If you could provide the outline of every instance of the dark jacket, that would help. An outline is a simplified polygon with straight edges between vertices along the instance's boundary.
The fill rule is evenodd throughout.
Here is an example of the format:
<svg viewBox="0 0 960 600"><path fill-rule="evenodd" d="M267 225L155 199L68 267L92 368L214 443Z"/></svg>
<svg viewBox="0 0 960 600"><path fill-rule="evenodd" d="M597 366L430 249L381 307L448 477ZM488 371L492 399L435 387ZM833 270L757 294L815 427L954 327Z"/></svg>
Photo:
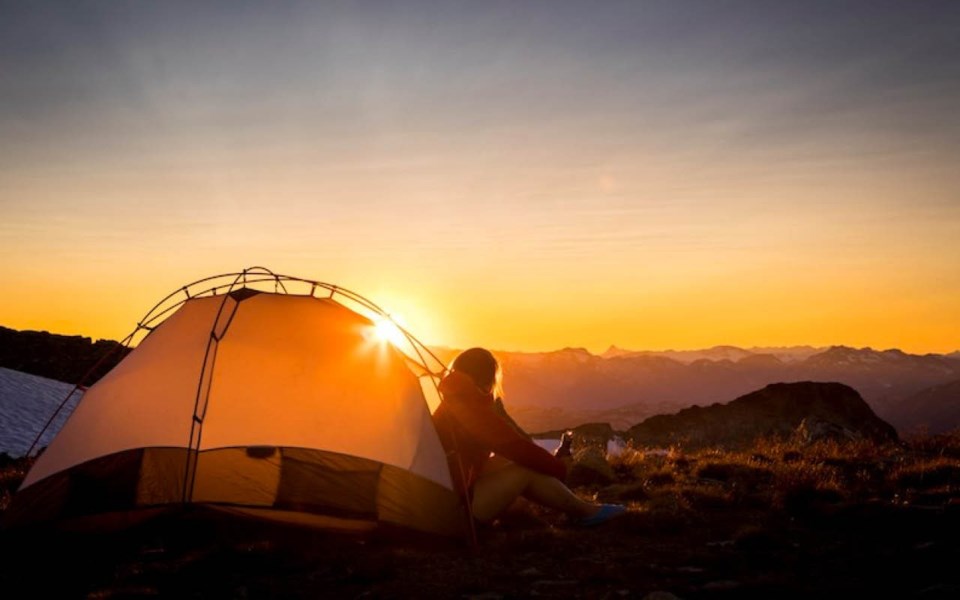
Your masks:
<svg viewBox="0 0 960 600"><path fill-rule="evenodd" d="M468 375L454 371L442 380L439 387L442 402L433 415L433 420L441 442L446 452L455 487L462 493L471 488L492 452L509 460L535 471L563 480L566 475L566 466L519 431L499 410L493 396L480 390Z"/></svg>

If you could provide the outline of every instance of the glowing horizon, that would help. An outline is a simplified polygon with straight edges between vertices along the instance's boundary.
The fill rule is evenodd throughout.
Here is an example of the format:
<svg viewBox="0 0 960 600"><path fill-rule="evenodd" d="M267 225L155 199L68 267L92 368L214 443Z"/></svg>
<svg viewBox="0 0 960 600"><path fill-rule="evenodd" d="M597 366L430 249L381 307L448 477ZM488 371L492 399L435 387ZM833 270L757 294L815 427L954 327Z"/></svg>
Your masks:
<svg viewBox="0 0 960 600"><path fill-rule="evenodd" d="M959 5L798 4L632 3L595 6L571 3L491 3L450 8L429 2L338 7L291 2L239 11L227 3L118 6L65 2L42 10L28 3L4 5L0 35L0 242L0 325L120 340L162 295L201 277L261 264L281 273L343 284L405 318L411 332L430 345L526 351L584 347L598 354L611 345L631 349L836 345L947 354L960 348L960 128L960 56L954 39Z"/></svg>
<svg viewBox="0 0 960 600"><path fill-rule="evenodd" d="M669 322L657 325L657 315L648 316L648 320L638 318L620 328L622 332L645 327L638 338L649 342L645 345L600 340L592 344L570 343L556 333L552 337L543 335L555 322L548 317L525 329L518 328L515 321L505 318L498 321L495 313L471 315L469 307L464 308L460 319L449 316L453 311L438 312L412 301L410 294L398 294L395 301L368 296L389 312L396 306L403 306L403 314L411 317L401 319L404 327L423 342L431 346L458 349L482 345L496 351L521 352L544 352L570 348L583 348L594 354L601 354L612 346L625 350L637 351L700 350L720 346L734 346L742 348L800 346L826 347L831 346L870 347L876 350L898 349L915 354L946 354L960 350L960 346L913 346L896 343L884 343L882 337L869 329L856 336L847 335L846 340L828 337L776 335L776 327L761 327L756 333L757 337L731 335L726 338L710 338L716 331L700 336L684 336L672 330ZM148 308L167 293L175 291L189 280L159 291L139 309L123 306L130 319L122 324L123 315L114 313L117 304L99 304L104 299L93 293L83 311L73 311L44 319L43 313L36 304L29 309L35 320L4 322L0 325L20 329L44 330L61 335L80 335L97 339L121 340L131 333ZM123 294L123 289L130 287L123 282L106 279L97 282L96 287L108 294ZM395 343L393 339L397 334L392 327L377 327L378 339ZM517 336L526 336L533 343L504 344L501 340L510 339L509 330L517 328ZM444 318L456 321L458 326L447 329L442 325ZM49 309L63 310L63 302L56 302ZM499 328L494 328L482 317L490 317ZM69 319L79 312L82 316L77 322ZM661 314L668 315L674 309L661 309ZM875 314L867 318L888 318ZM511 314L511 309L506 307L503 314ZM101 327L93 326L100 317ZM684 344L677 342L684 339L692 340ZM289 271L289 275L304 275ZM345 284L347 289L358 289ZM471 321L470 316L480 317ZM470 333L471 326L477 333ZM148 296L145 291L138 295Z"/></svg>

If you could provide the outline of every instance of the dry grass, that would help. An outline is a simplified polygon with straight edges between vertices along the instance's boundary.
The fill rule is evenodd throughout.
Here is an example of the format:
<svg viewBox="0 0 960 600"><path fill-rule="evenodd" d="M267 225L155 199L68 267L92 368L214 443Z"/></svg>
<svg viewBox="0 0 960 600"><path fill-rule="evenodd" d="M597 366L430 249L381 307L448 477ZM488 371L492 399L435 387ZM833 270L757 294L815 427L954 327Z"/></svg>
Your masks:
<svg viewBox="0 0 960 600"><path fill-rule="evenodd" d="M949 435L914 436L899 444L825 441L812 444L772 439L758 441L752 447L742 450L706 449L688 452L679 447L663 449L631 448L608 460L618 481L597 491L597 500L618 501L659 514L699 513L729 508L784 510L792 514L823 510L836 505L868 501L943 506L960 498L960 431ZM28 469L27 461L0 456L0 512L5 510Z"/></svg>
<svg viewBox="0 0 960 600"><path fill-rule="evenodd" d="M897 467L890 473L891 483L898 488L926 489L945 486L960 489L960 459L939 457L912 464L904 464Z"/></svg>
<svg viewBox="0 0 960 600"><path fill-rule="evenodd" d="M811 444L775 439L761 440L746 450L707 449L687 452L678 446L666 449L632 448L609 460L622 485L639 485L650 497L649 503L660 509L671 506L679 510L709 510L730 506L780 509L795 514L823 511L839 505L870 500L901 502L920 497L926 502L949 501L960 494L960 434L914 437L900 444L878 444L866 441L849 442L825 441Z"/></svg>
<svg viewBox="0 0 960 600"><path fill-rule="evenodd" d="M647 595L649 590L668 590L680 597L833 597L840 591L855 597L927 597L933 584L952 592L956 587L956 504L960 496L960 435L950 438L912 439L900 445L840 444L829 442L809 446L768 439L744 450L633 449L609 460L617 482L576 488L584 497L629 504L628 514L596 530L568 526L559 514L522 500L498 523L480 528L480 547L469 552L445 545L415 546L393 538L355 540L308 531L288 531L250 522L248 531L233 521L164 520L134 535L40 538L25 536L6 553L7 574L0 573L0 589L17 589L24 579L68 590L35 594L44 597L331 597L505 597L524 596L617 598ZM22 478L23 466L0 465L0 491L12 491ZM68 576L49 578L51 567Z"/></svg>

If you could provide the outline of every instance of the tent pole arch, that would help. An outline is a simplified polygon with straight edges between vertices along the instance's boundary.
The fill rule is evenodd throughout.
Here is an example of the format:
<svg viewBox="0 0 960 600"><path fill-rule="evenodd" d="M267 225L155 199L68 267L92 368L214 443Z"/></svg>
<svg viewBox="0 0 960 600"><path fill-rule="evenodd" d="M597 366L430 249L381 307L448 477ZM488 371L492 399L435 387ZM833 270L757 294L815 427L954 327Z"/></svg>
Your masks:
<svg viewBox="0 0 960 600"><path fill-rule="evenodd" d="M348 306L342 300L392 324L408 342L409 348L396 348L428 375L439 394L439 381L446 372L446 366L428 347L393 319L388 312L372 301L358 293L340 286L321 281L275 273L265 267L253 266L238 272L227 273L205 277L177 288L158 301L137 323L136 327L118 345L102 355L65 396L37 434L25 456L32 455L43 436L72 396L78 391L84 391L93 373L118 352L131 347L140 333L145 331L147 335L170 314L189 300L199 297L226 295L240 282L245 287L260 285L266 283L273 284L283 294L294 294L287 288L288 284L310 285L309 291L302 295L315 296L317 289L327 290L329 298Z"/></svg>

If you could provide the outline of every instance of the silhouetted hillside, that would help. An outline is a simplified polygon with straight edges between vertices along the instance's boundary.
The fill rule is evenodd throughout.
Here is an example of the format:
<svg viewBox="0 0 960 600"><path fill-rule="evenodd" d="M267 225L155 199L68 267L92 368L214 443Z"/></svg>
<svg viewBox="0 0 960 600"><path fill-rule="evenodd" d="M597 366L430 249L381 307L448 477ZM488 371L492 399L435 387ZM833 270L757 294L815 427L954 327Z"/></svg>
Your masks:
<svg viewBox="0 0 960 600"><path fill-rule="evenodd" d="M955 430L960 429L960 380L931 387L923 390L909 397L896 406L896 411L893 416L902 427L907 430L918 428L924 428L930 433L944 433Z"/></svg>
<svg viewBox="0 0 960 600"><path fill-rule="evenodd" d="M725 404L716 404L706 407L696 406L684 409L675 414L654 416L627 430L628 437L639 445L667 446L677 444L689 447L722 446L743 446L765 437L789 437L795 434L802 423L808 428L815 423L822 430L825 426L851 438L882 442L896 441L898 437L894 428L877 416L855 390L845 385L836 383L801 382L786 384L774 384Z"/></svg>
<svg viewBox="0 0 960 600"><path fill-rule="evenodd" d="M104 375L124 357L129 350L122 347L118 342L110 340L98 340L94 342L89 337L52 334L45 331L19 331L0 326L0 367L6 368L73 384L77 383L103 356L109 356L83 384L90 385Z"/></svg>

